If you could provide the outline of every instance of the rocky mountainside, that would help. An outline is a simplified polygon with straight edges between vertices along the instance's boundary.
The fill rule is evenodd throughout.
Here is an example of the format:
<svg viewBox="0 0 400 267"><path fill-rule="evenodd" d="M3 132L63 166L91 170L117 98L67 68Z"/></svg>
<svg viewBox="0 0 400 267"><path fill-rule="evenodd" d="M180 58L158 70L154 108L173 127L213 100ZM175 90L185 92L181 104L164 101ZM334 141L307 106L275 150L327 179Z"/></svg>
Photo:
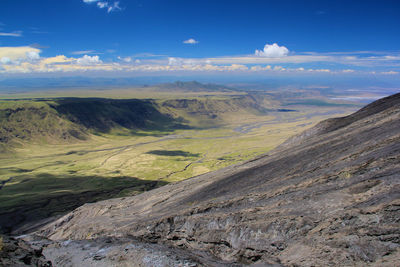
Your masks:
<svg viewBox="0 0 400 267"><path fill-rule="evenodd" d="M78 242L98 243L105 238L109 238L108 243L102 243L101 251L113 248L114 243L129 240L133 243L175 248L194 260L186 266L207 266L252 264L294 266L395 266L400 261L400 93L372 103L350 116L324 121L301 135L292 138L273 151L254 160L159 188L134 197L115 199L85 205L37 231L36 235L58 242L74 242L74 248L79 249ZM53 246L50 254L54 256L51 260L63 259L60 250L55 254ZM142 256L133 266L146 266L146 260ZM116 260L115 255L103 254L108 261ZM152 255L158 250L153 247Z"/></svg>
<svg viewBox="0 0 400 267"><path fill-rule="evenodd" d="M23 267L21 266L51 267L52 265L51 261L46 260L42 253L42 248L33 248L26 242L20 239L11 238L4 236L0 236L0 266L4 266Z"/></svg>

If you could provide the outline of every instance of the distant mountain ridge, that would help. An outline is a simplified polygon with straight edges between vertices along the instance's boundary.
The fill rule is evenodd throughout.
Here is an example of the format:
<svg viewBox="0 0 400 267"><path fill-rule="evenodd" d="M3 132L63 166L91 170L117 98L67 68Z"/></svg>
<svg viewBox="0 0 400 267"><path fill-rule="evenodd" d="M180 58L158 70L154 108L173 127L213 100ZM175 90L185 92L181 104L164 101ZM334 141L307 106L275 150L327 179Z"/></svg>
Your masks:
<svg viewBox="0 0 400 267"><path fill-rule="evenodd" d="M181 81L177 81L173 83L166 83L154 86L157 88L163 90L180 90L188 92L208 92L206 91L214 92L218 91L223 92L231 92L238 91L234 89L226 86L215 84L209 83L205 84L195 81L185 82Z"/></svg>
<svg viewBox="0 0 400 267"><path fill-rule="evenodd" d="M202 266L239 266L246 264L289 266L396 266L400 257L400 93L377 101L349 116L324 121L308 131L293 138L272 152L253 160L156 189L134 197L109 200L85 205L41 229L36 234L50 239L57 243L67 239L72 245L65 245L62 250L82 250L77 240L86 240L87 244L98 244L104 237L111 238L109 243L103 243L107 249L112 249L113 243L123 238L130 239L132 243L157 243L159 247L170 246L181 249ZM116 255L104 253L102 260L109 263ZM64 255L63 261L73 260L73 255ZM158 251L154 250L147 255L152 255Z"/></svg>

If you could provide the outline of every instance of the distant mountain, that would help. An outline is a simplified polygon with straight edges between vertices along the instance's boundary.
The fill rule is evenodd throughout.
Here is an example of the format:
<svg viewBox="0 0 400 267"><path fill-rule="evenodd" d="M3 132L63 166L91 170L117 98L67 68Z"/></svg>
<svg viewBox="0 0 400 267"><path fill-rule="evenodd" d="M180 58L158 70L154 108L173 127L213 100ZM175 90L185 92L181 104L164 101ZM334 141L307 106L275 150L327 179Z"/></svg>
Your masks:
<svg viewBox="0 0 400 267"><path fill-rule="evenodd" d="M175 90L189 92L219 92L217 91L224 92L232 92L236 90L222 85L214 84L209 83L207 84L200 83L196 81L185 82L181 81L177 81L173 83L167 83L161 84L154 86L158 89L165 90Z"/></svg>
<svg viewBox="0 0 400 267"><path fill-rule="evenodd" d="M238 266L252 264L282 266L397 266L400 256L400 93L377 101L346 117L327 120L288 141L270 153L250 161L159 188L134 197L109 200L85 205L41 229L35 234L53 240L54 244L44 249L44 254L50 256L55 264L69 264L80 257L86 259L86 264L122 264L130 262L141 264L168 261L174 254L177 259L186 258L188 266ZM86 247L99 248L94 251L83 252Z"/></svg>
<svg viewBox="0 0 400 267"><path fill-rule="evenodd" d="M0 79L0 93L15 93L52 90L64 90L70 88L103 89L101 88L133 88L152 87L164 90L178 90L198 92L207 91L233 91L233 89L222 85L212 84L203 84L196 81L178 81L167 83L164 81L173 81L174 78L169 78L155 77L151 78L139 77L121 77L117 78L105 77L61 77L57 78L25 78L21 79L15 78Z"/></svg>

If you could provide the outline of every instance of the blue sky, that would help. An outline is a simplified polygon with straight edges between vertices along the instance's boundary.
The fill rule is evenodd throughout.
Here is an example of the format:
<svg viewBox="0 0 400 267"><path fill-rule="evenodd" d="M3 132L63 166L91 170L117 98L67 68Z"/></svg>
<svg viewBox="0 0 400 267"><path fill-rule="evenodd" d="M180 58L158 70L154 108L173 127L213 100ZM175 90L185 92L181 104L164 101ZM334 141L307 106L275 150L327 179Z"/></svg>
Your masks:
<svg viewBox="0 0 400 267"><path fill-rule="evenodd" d="M184 0L178 1L152 0L0 0L0 78L15 75L94 75L125 76L189 74L201 73L207 75L226 74L263 76L332 75L350 76L375 75L398 77L400 72L400 1L320 1L260 1Z"/></svg>

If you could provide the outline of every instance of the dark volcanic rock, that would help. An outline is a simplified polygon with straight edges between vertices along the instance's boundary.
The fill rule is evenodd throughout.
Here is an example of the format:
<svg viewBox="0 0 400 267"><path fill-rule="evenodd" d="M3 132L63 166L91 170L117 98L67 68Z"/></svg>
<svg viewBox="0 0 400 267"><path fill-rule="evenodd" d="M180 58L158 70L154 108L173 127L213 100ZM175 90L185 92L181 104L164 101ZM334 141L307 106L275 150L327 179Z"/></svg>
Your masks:
<svg viewBox="0 0 400 267"><path fill-rule="evenodd" d="M301 135L292 138L272 152L254 160L163 187L131 198L114 199L82 206L59 220L43 228L37 233L53 240L71 239L75 240L94 239L103 237L128 238L180 248L194 255L199 252L208 253L225 264L234 263L280 264L290 266L396 266L400 260L400 93L373 103L350 116L324 121Z"/></svg>
<svg viewBox="0 0 400 267"><path fill-rule="evenodd" d="M27 242L4 236L0 236L0 266L11 266L15 267L24 266L47 267L51 267L52 265L51 261L46 260L42 253L42 248L35 249L30 246Z"/></svg>

